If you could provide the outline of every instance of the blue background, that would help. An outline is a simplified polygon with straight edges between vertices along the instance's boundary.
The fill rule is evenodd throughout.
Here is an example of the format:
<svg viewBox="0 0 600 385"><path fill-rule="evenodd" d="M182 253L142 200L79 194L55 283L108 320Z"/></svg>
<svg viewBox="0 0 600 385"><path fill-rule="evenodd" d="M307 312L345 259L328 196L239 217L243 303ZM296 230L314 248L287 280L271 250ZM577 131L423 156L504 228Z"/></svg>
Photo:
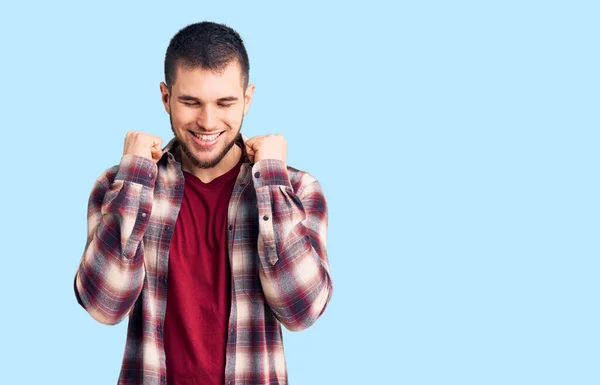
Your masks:
<svg viewBox="0 0 600 385"><path fill-rule="evenodd" d="M330 207L329 253L335 292L326 313L310 330L284 334L291 384L599 384L599 181L599 6L593 1L535 1L305 2L251 5L240 2L104 3L24 2L0 5L2 169L1 296L0 384L116 384L124 347L126 322L112 328L95 322L76 302L71 284L85 244L87 199L96 176L120 160L125 132L133 128L170 139L169 119L160 102L159 82L163 80L163 57L170 38L183 26L203 19L226 23L240 32L248 48L256 95L243 129L248 136L279 132L289 140L288 164L311 172L322 182Z"/></svg>

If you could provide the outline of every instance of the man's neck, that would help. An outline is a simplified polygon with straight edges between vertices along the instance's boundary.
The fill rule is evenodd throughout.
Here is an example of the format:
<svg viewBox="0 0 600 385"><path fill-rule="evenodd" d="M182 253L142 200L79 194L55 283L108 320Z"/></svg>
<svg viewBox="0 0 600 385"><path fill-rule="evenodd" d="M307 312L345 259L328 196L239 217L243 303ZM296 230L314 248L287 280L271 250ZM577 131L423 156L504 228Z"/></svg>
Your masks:
<svg viewBox="0 0 600 385"><path fill-rule="evenodd" d="M231 170L239 161L242 155L242 149L237 145L233 145L225 157L215 166L211 168L197 168L182 151L180 151L182 166L183 170L192 174L205 183L208 183Z"/></svg>

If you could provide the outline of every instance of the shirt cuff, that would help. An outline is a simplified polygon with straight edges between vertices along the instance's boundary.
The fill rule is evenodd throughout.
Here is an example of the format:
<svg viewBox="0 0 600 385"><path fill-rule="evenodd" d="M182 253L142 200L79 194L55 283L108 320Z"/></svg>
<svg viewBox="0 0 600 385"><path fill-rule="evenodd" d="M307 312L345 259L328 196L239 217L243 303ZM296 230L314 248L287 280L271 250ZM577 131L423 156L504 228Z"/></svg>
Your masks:
<svg viewBox="0 0 600 385"><path fill-rule="evenodd" d="M291 184L285 163L283 161L275 159L263 159L253 165L252 170L252 176L255 189L264 186L284 186L291 187Z"/></svg>
<svg viewBox="0 0 600 385"><path fill-rule="evenodd" d="M126 182L136 183L150 188L154 188L157 171L157 166L155 162L147 158L137 155L123 155L120 163L118 167L118 171L115 177L115 180L122 180Z"/></svg>

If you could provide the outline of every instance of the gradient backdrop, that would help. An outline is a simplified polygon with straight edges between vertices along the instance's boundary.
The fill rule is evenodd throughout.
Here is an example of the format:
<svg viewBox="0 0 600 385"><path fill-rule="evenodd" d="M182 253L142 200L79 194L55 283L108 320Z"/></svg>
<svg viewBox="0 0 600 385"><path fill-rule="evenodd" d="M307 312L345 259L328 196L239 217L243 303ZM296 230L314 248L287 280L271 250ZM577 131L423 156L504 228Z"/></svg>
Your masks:
<svg viewBox="0 0 600 385"><path fill-rule="evenodd" d="M253 6L242 2L3 2L0 8L2 170L0 252L0 384L115 384L125 343L126 322L112 328L95 322L76 302L71 284L85 243L87 198L96 176L120 160L125 132L134 129L170 138L169 119L160 102L159 82L163 80L163 57L170 38L183 26L203 19L224 22L238 30L244 39L251 59L251 80L258 88L243 130L249 136L279 132L289 140L289 164L310 172L322 182L330 205L329 253L335 291L327 312L310 330L284 334L291 385L358 384L578 384L600 384L599 238L599 68L600 8L597 1L393 1L262 3Z"/></svg>

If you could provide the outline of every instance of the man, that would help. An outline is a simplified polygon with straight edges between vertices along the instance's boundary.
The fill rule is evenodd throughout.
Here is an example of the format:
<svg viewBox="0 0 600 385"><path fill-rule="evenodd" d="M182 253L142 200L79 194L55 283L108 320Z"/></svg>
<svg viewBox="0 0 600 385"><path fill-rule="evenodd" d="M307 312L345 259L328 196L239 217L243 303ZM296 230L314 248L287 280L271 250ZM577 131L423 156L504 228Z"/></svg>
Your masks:
<svg viewBox="0 0 600 385"><path fill-rule="evenodd" d="M326 250L327 206L320 184L310 175L286 165L286 141L280 134L248 138L240 134L243 118L249 110L254 88L249 82L249 62L241 37L229 27L205 21L182 29L171 40L165 59L165 82L160 84L163 104L169 116L174 137L162 150L162 139L151 134L129 131L126 136L121 161L97 179L89 200L87 244L75 279L75 292L79 303L99 322L112 325L129 316L127 339L119 384L271 384L288 384L280 324L293 331L308 328L322 314L331 297L332 287Z"/></svg>

